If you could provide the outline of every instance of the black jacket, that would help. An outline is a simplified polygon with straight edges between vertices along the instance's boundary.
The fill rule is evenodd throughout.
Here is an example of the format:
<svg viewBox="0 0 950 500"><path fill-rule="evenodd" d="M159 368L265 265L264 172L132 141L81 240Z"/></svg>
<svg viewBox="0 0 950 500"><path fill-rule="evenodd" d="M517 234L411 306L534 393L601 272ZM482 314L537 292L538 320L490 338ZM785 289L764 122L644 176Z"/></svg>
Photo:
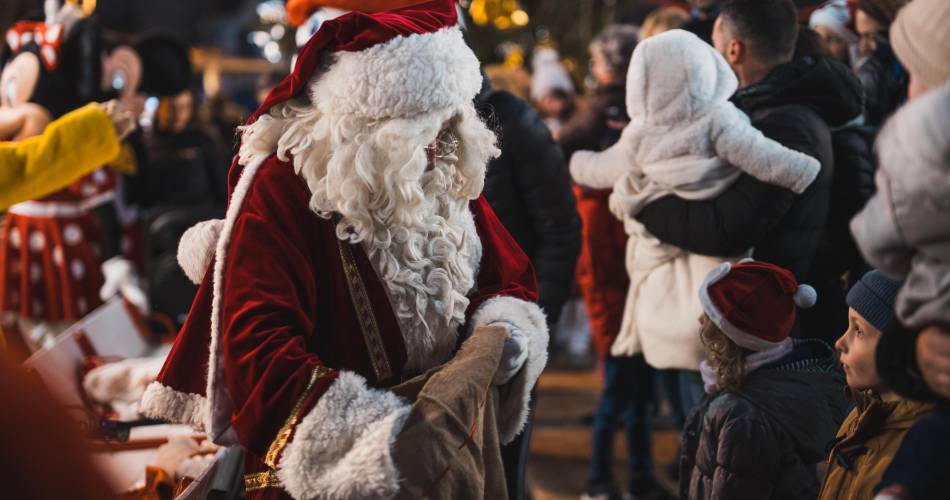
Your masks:
<svg viewBox="0 0 950 500"><path fill-rule="evenodd" d="M826 457L826 447L834 438L848 411L848 403L844 395L844 378L839 369L835 353L824 342L798 340L792 353L780 360L748 374L738 393L725 392L706 397L690 415L682 435L680 463L680 499L703 500L714 498L770 500L816 499L819 491L815 465Z"/></svg>
<svg viewBox="0 0 950 500"><path fill-rule="evenodd" d="M559 143L568 161L573 153L580 150L602 151L616 142L620 136L620 130L609 126L609 120L624 122L630 120L626 113L625 100L625 85L612 85L607 87L598 88L586 106L581 107L575 115L568 122L564 124L559 132Z"/></svg>
<svg viewBox="0 0 950 500"><path fill-rule="evenodd" d="M906 101L909 76L898 60L886 38L879 40L875 53L864 62L855 71L862 85L866 96L865 117L868 124L874 127L880 127L883 123L902 103Z"/></svg>
<svg viewBox="0 0 950 500"><path fill-rule="evenodd" d="M876 190L874 178L876 168L873 147L875 128L865 125L851 124L833 131L834 167L834 175L827 228L827 232L831 251L828 263L832 268L827 271L837 275L848 274L848 289L870 269L857 247L849 226L850 221L864 206Z"/></svg>
<svg viewBox="0 0 950 500"><path fill-rule="evenodd" d="M486 175L484 195L499 218L531 260L536 270L540 295L539 304L547 315L550 322L556 322L562 307L571 294L575 266L580 249L580 222L565 160L558 145L554 142L548 129L539 117L527 103L507 92L485 88L476 98L476 105L490 126L498 133L501 156L489 163Z"/></svg>
<svg viewBox="0 0 950 500"><path fill-rule="evenodd" d="M819 292L819 304L810 314L823 320L824 328L805 330L828 341L845 331L831 321L843 321L844 288L827 263L834 250L825 233L834 176L834 160L831 128L845 125L862 112L861 84L847 67L828 56L802 58L776 68L760 82L739 90L733 98L734 103L750 116L753 124L767 136L786 146L818 159L822 169L813 183L800 195L744 174L726 191L714 199L692 202L670 195L649 204L637 217L651 233L663 241L699 254L725 257L739 254L754 247L754 257L790 269L799 280L815 285Z"/></svg>

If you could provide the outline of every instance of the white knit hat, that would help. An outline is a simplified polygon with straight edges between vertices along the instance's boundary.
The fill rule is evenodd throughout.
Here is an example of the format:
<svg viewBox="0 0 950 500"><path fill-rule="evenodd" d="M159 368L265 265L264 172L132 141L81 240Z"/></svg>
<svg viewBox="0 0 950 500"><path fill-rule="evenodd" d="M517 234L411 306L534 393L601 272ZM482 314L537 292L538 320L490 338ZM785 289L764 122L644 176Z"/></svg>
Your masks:
<svg viewBox="0 0 950 500"><path fill-rule="evenodd" d="M898 58L911 74L932 86L938 86L950 79L950 0L915 0L900 10L890 30L890 38L893 49Z"/></svg>
<svg viewBox="0 0 950 500"><path fill-rule="evenodd" d="M559 60L558 52L551 48L545 47L536 50L532 60L532 67L533 71L530 96L532 100L536 101L546 93L556 90L561 90L568 93L574 93L574 86L570 76Z"/></svg>
<svg viewBox="0 0 950 500"><path fill-rule="evenodd" d="M849 43L854 43L858 41L857 35L851 30L849 26L852 20L850 12L847 5L847 0L830 0L811 13L809 21L809 28L813 29L819 26L826 27L845 40Z"/></svg>

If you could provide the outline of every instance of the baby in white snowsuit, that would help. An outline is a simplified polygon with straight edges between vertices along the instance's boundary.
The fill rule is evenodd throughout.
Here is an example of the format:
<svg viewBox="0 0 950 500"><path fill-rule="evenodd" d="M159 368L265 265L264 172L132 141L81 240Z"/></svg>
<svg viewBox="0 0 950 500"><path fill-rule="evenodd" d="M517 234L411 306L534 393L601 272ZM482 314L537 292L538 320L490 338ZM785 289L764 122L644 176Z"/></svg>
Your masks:
<svg viewBox="0 0 950 500"><path fill-rule="evenodd" d="M631 120L614 146L600 153L585 151L575 152L569 164L573 180L581 185L597 189L614 188L610 201L611 211L624 222L628 238L626 264L631 280L621 330L610 351L613 356L628 356L642 352L650 365L660 369L698 370L704 356L698 333L701 310L697 293L705 276L726 259L696 255L658 240L633 218L654 199L669 195L694 200L714 198L725 190L744 172L762 181L788 188L797 194L803 192L817 176L821 167L817 160L773 142L752 126L748 117L729 101L739 85L733 70L713 48L688 31L672 30L642 41L634 51L628 71L626 105Z"/></svg>

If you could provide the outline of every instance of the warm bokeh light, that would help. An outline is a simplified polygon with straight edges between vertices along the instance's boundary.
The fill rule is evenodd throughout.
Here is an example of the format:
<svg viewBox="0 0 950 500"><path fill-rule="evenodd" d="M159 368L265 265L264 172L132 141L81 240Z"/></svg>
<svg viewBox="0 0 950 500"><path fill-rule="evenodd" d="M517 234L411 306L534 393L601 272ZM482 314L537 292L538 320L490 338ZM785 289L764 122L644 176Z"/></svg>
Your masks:
<svg viewBox="0 0 950 500"><path fill-rule="evenodd" d="M513 12L510 15L511 22L516 26L526 26L529 22L530 19L528 15L523 9L518 9Z"/></svg>

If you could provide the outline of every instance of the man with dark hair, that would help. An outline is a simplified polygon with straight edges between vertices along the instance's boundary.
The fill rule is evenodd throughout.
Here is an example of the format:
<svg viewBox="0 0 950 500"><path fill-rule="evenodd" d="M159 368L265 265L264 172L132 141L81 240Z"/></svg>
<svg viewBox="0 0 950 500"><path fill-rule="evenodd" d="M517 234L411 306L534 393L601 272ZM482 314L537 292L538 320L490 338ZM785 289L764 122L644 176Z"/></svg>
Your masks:
<svg viewBox="0 0 950 500"><path fill-rule="evenodd" d="M798 35L797 12L791 1L731 1L722 5L719 21L714 24L712 37L713 45L730 62L740 80L740 88L748 86L763 79L769 71L778 65L789 62L794 52Z"/></svg>
<svg viewBox="0 0 950 500"><path fill-rule="evenodd" d="M793 59L798 32L796 10L791 0L732 0L722 4L713 32L713 43L737 74L741 86L732 100L764 134L788 147L810 155L822 163L821 173L801 196L779 187L764 183L744 174L726 191L714 199L692 202L670 195L650 203L638 216L648 231L664 241L695 253L717 256L736 256L751 247L756 259L771 262L792 271L798 280L814 284L819 290L818 306L802 315L798 335L832 340L843 330L844 290L839 274L831 264L830 250L825 233L834 171L831 128L843 125L858 116L862 109L860 84L847 67L828 56L814 55Z"/></svg>

